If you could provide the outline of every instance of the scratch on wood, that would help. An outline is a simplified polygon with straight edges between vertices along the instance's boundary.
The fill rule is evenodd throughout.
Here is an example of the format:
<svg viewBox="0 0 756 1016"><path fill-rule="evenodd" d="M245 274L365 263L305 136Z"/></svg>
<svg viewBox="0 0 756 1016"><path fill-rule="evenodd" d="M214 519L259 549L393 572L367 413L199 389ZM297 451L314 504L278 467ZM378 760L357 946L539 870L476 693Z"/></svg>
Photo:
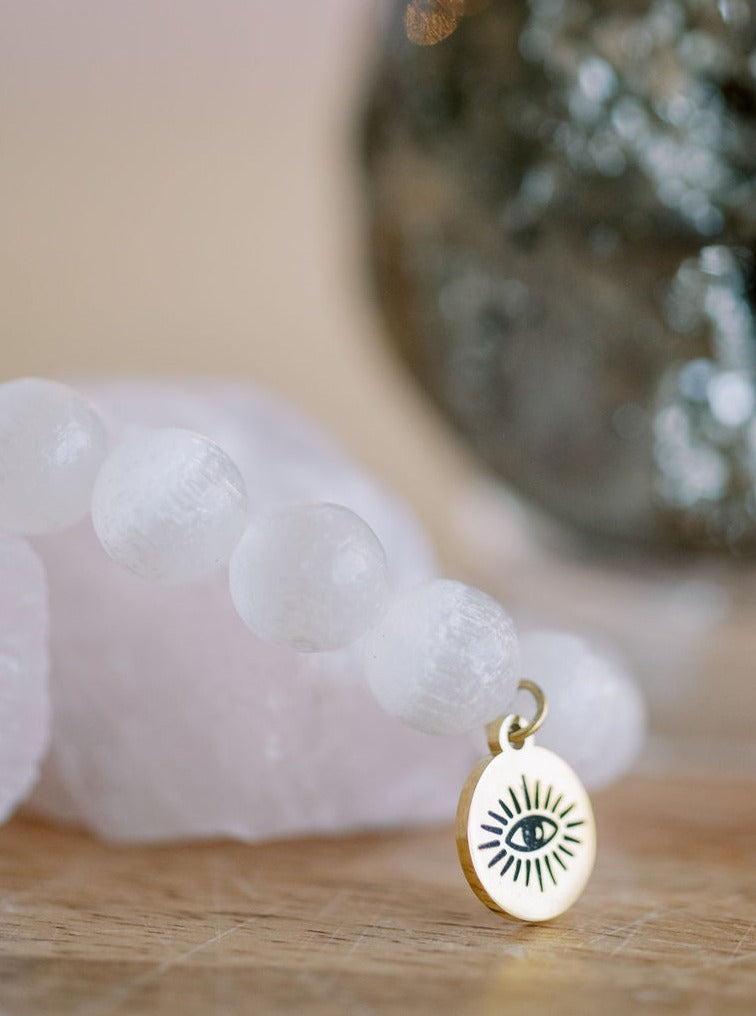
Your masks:
<svg viewBox="0 0 756 1016"><path fill-rule="evenodd" d="M746 952L742 950L744 945L750 937L753 931L756 926L756 922L750 922L747 926L735 945L730 955L722 956L708 952L703 959L703 966L709 969L713 969L727 967L756 959L756 951L750 950Z"/></svg>
<svg viewBox="0 0 756 1016"><path fill-rule="evenodd" d="M158 980L169 971L190 959L206 949L220 942L254 922L258 918L254 915L224 930L218 932L184 952L165 960L152 969L129 980L99 998L87 1002L76 1011L76 1016L104 1016L117 1004L123 1001L135 991Z"/></svg>
<svg viewBox="0 0 756 1016"><path fill-rule="evenodd" d="M622 951L637 935L642 928L651 921L657 919L662 915L662 911L654 909L643 914L631 922L603 931L589 940L588 945L594 945L608 938L615 938L624 934L624 938L620 941L610 955L615 955Z"/></svg>

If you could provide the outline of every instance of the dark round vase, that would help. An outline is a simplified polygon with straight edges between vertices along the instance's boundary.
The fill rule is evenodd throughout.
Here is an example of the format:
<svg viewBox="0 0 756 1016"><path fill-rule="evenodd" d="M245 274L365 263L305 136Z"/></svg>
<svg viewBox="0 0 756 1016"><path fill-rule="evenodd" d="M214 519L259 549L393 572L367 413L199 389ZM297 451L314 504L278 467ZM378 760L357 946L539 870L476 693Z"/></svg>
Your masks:
<svg viewBox="0 0 756 1016"><path fill-rule="evenodd" d="M690 0L494 0L435 46L417 46L405 36L402 3L397 4L374 79L364 129L373 259L378 291L393 342L430 395L486 462L523 494L582 532L656 548L676 544L753 552L756 548L756 68L755 12L747 0L695 3Z"/></svg>

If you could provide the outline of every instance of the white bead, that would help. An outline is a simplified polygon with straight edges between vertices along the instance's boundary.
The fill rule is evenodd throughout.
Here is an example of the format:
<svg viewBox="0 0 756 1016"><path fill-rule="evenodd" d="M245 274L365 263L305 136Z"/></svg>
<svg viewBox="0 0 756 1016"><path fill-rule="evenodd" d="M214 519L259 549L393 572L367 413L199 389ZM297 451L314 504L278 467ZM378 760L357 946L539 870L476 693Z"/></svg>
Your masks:
<svg viewBox="0 0 756 1016"><path fill-rule="evenodd" d="M16 533L33 534L51 532L73 525L86 515L95 477L107 450L107 441L103 424L88 402L70 387L46 379L22 378L0 384L0 528Z"/></svg>
<svg viewBox="0 0 756 1016"><path fill-rule="evenodd" d="M536 735L538 743L562 756L575 770L589 789L596 790L608 785L628 770L637 757L645 738L646 714L643 698L628 669L617 657L605 651L599 652L584 639L561 631L541 630L526 633L521 638L522 673L543 688L549 702L549 711L541 731ZM527 716L533 712L532 700L518 695L517 705Z"/></svg>
<svg viewBox="0 0 756 1016"><path fill-rule="evenodd" d="M485 724L508 710L515 694L519 670L518 646L513 622L501 605L482 592L455 581L434 580L404 592L394 601L381 622L366 640L365 655L366 676L373 694L388 712L425 732L443 734L461 733Z"/></svg>
<svg viewBox="0 0 756 1016"><path fill-rule="evenodd" d="M244 531L247 502L244 480L235 464L222 449L202 435L184 430L169 428L148 431L115 447L107 457L96 480L92 501L92 521L102 545L112 558L141 577L167 583L189 582L203 577L225 564Z"/></svg>
<svg viewBox="0 0 756 1016"><path fill-rule="evenodd" d="M236 610L250 629L266 641L306 652L334 649L352 643L377 621L385 608L388 586L385 553L379 539L362 519L346 507L326 503L291 505L253 520L230 560L230 591Z"/></svg>

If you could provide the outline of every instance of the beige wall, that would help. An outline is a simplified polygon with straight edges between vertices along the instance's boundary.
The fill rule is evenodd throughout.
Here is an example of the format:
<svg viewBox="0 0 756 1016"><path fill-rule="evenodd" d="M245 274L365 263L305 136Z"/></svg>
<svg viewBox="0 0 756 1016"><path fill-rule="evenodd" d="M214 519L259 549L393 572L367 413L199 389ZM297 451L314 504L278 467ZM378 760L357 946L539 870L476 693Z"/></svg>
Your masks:
<svg viewBox="0 0 756 1016"><path fill-rule="evenodd" d="M216 4L201 0L65 0L7 0L0 4L0 123L2 127L0 247L2 376L120 371L172 374L207 373L253 379L292 399L335 429L354 451L411 501L433 531L449 564L462 567L446 518L446 495L470 469L386 348L367 294L359 213L359 181L353 162L355 112L385 0L230 0Z"/></svg>

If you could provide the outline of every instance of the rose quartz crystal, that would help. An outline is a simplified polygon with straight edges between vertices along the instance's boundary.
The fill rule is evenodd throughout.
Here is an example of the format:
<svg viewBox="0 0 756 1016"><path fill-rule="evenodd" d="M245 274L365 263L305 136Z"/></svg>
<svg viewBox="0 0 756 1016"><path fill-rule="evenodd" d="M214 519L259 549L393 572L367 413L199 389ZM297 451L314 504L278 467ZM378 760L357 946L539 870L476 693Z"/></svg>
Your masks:
<svg viewBox="0 0 756 1016"><path fill-rule="evenodd" d="M27 794L37 778L39 764L48 744L49 730L48 674L49 670L47 585L42 563L26 541L0 533L0 821L4 820L20 800Z"/></svg>
<svg viewBox="0 0 756 1016"><path fill-rule="evenodd" d="M100 548L89 524L36 540L48 569L51 590L54 714L52 748L32 804L41 813L85 826L112 840L139 841L229 835L246 839L447 820L453 816L458 792L484 743L482 733L471 738L436 738L422 735L382 712L362 678L361 648L306 656L258 641L234 611L224 570L198 584L168 588L148 583L120 569ZM255 388L228 384L91 383L84 387L115 437L150 425L195 429L218 443L239 465L247 486L252 512L295 501L329 501L350 506L367 521L387 549L391 587L395 589L431 576L434 566L425 535L403 506L353 463L316 427Z"/></svg>

